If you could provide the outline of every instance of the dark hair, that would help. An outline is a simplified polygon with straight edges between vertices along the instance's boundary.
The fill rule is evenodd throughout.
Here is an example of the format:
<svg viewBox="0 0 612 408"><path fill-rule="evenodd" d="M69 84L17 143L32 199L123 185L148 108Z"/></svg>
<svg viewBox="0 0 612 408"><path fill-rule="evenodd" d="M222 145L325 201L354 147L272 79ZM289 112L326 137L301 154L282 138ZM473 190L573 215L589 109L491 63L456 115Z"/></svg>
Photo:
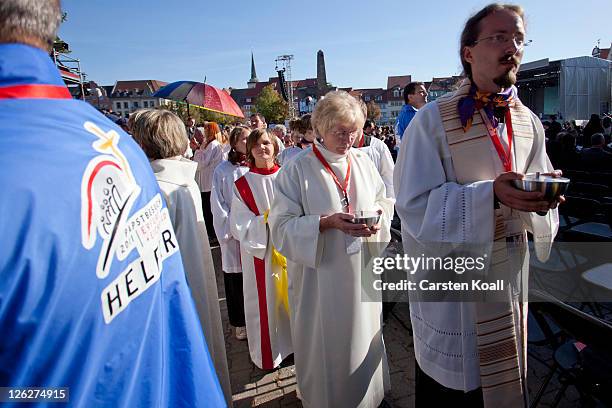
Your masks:
<svg viewBox="0 0 612 408"><path fill-rule="evenodd" d="M471 65L463 58L463 51L465 47L473 46L477 40L480 33L480 22L486 17L499 11L506 10L514 12L524 21L524 13L523 8L517 5L494 3L486 6L468 19L461 34L460 41L460 58L464 73L468 78L472 79L472 74Z"/></svg>
<svg viewBox="0 0 612 408"><path fill-rule="evenodd" d="M576 136L571 132L560 132L557 136L558 139L561 143L562 150L567 151L567 150L572 151L576 150L575 149L576 143Z"/></svg>
<svg viewBox="0 0 612 408"><path fill-rule="evenodd" d="M587 125L590 124L593 126L594 125L600 126L601 124L601 119L599 115L597 114L591 114L589 121L588 120Z"/></svg>
<svg viewBox="0 0 612 408"><path fill-rule="evenodd" d="M267 135L274 147L274 153L275 161L276 163L276 158L279 152L280 148L277 142L277 138L272 136L266 129L254 129L249 135L247 139L247 145L246 162L250 165L255 166L255 161L252 152L253 149L258 140L264 135Z"/></svg>
<svg viewBox="0 0 612 408"><path fill-rule="evenodd" d="M304 114L300 119L301 125L304 133L309 130L313 130L313 128L311 122L311 114Z"/></svg>
<svg viewBox="0 0 612 408"><path fill-rule="evenodd" d="M299 133L305 133L303 130L301 121L298 117L297 119L294 119L290 120L289 124L289 128L291 132L294 132L295 131Z"/></svg>
<svg viewBox="0 0 612 408"><path fill-rule="evenodd" d="M416 90L416 88L420 86L424 86L424 82L411 82L406 85L404 89L403 96L405 104L408 104L408 95L415 94Z"/></svg>
<svg viewBox="0 0 612 408"><path fill-rule="evenodd" d="M250 115L250 118L257 117L263 122L266 123L266 120L264 116L260 113L254 113Z"/></svg>
<svg viewBox="0 0 612 408"><path fill-rule="evenodd" d="M591 145L593 146L597 145L601 145L605 143L605 138L603 134L601 133L594 133L591 137Z"/></svg>
<svg viewBox="0 0 612 408"><path fill-rule="evenodd" d="M239 125L234 128L230 134L229 139L229 143L231 147L230 151L228 154L228 161L235 165L242 163L246 160L246 155L237 151L235 148L239 137L241 136L244 131L250 131L250 129L243 125Z"/></svg>
<svg viewBox="0 0 612 408"><path fill-rule="evenodd" d="M591 114L591 116L589 120L585 126L584 127L584 131L588 133L589 134L596 133L600 133L604 131L602 124L601 117L597 114Z"/></svg>
<svg viewBox="0 0 612 408"><path fill-rule="evenodd" d="M369 127L373 127L374 125L372 120L367 119L364 123L363 129L365 129Z"/></svg>

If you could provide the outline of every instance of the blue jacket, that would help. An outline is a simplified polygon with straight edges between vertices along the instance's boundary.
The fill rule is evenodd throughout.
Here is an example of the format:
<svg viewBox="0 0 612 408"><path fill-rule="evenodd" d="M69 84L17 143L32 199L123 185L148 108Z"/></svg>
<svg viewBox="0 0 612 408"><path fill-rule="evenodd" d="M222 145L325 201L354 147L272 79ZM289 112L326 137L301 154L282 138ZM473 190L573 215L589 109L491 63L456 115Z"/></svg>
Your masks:
<svg viewBox="0 0 612 408"><path fill-rule="evenodd" d="M401 141L405 130L418 111L418 110L409 104L405 104L400 112L396 121L396 135L398 135Z"/></svg>
<svg viewBox="0 0 612 408"><path fill-rule="evenodd" d="M88 104L70 98L57 70L48 55L39 49L19 44L0 44L0 161L3 167L0 180L0 387L69 387L70 406L147 407L219 407L225 405L185 278L177 243L163 200L148 161L142 151L128 135Z"/></svg>

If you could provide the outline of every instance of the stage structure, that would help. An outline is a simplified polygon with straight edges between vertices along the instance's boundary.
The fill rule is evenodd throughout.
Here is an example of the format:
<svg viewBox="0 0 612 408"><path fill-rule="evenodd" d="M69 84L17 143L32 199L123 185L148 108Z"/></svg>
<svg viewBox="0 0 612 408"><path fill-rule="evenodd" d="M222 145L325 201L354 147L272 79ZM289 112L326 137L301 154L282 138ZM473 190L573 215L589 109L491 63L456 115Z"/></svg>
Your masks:
<svg viewBox="0 0 612 408"><path fill-rule="evenodd" d="M275 70L277 71L278 75L280 89L282 97L288 102L288 114L290 120L296 117L296 110L294 102L291 68L291 62L295 57L292 55L282 55L277 57Z"/></svg>
<svg viewBox="0 0 612 408"><path fill-rule="evenodd" d="M540 117L547 120L552 115L557 115L560 120L588 120L593 113L602 115L612 110L612 61L587 56L553 61L546 59L538 60L521 65L518 75L517 85L521 101Z"/></svg>

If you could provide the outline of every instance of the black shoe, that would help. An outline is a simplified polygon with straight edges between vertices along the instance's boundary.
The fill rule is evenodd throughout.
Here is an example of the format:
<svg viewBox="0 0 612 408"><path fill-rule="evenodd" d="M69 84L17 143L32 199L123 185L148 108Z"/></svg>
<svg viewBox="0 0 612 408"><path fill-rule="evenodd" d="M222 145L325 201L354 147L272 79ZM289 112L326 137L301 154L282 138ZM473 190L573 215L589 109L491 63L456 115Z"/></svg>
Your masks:
<svg viewBox="0 0 612 408"><path fill-rule="evenodd" d="M393 408L393 406L388 402L384 399L383 400L378 407L379 408Z"/></svg>

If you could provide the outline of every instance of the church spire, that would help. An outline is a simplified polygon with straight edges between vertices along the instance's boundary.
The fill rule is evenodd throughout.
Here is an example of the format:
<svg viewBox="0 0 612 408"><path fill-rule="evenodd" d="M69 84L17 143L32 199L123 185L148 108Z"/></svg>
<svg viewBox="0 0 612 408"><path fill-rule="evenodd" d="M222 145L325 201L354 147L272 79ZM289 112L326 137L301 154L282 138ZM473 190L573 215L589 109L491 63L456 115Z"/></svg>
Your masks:
<svg viewBox="0 0 612 408"><path fill-rule="evenodd" d="M251 52L251 77L249 81L248 82L248 87L250 88L254 88L256 83L258 82L258 78L257 78L254 60L253 52Z"/></svg>

